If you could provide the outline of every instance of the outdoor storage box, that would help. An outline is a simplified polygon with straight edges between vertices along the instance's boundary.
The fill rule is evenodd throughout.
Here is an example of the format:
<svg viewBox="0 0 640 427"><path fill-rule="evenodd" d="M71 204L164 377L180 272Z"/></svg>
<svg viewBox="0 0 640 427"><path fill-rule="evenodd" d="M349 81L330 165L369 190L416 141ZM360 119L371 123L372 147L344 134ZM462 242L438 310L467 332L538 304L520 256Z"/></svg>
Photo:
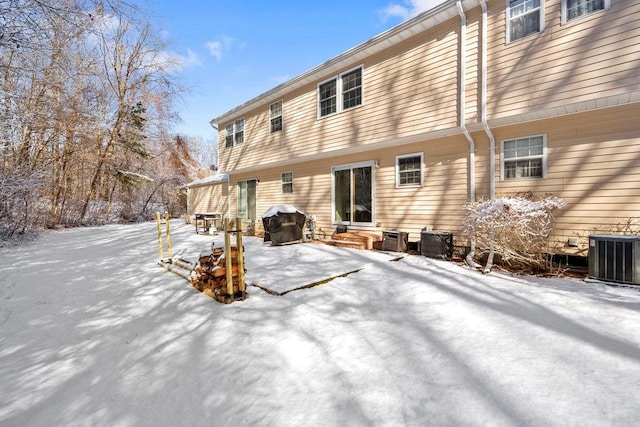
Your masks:
<svg viewBox="0 0 640 427"><path fill-rule="evenodd" d="M450 259L453 254L453 235L451 232L433 231L422 231L420 244L421 250L421 254L428 257L446 259Z"/></svg>

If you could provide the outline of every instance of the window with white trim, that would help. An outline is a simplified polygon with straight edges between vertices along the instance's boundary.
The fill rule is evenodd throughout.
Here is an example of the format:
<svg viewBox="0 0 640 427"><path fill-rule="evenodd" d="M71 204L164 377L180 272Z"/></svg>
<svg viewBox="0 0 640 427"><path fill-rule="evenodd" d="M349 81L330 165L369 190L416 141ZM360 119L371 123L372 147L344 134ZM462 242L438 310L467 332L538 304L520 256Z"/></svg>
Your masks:
<svg viewBox="0 0 640 427"><path fill-rule="evenodd" d="M512 42L534 33L541 32L544 30L544 24L543 5L541 5L541 0L507 0L507 42Z"/></svg>
<svg viewBox="0 0 640 427"><path fill-rule="evenodd" d="M225 140L225 147L227 148L235 146L240 144L244 142L244 118L239 118L233 122L226 125L225 129L226 133Z"/></svg>
<svg viewBox="0 0 640 427"><path fill-rule="evenodd" d="M283 103L281 99L280 101L275 102L270 105L270 129L271 133L283 130L282 107Z"/></svg>
<svg viewBox="0 0 640 427"><path fill-rule="evenodd" d="M610 9L611 5L611 0L562 0L562 22L564 23L588 14L602 10Z"/></svg>
<svg viewBox="0 0 640 427"><path fill-rule="evenodd" d="M362 69L358 68L341 76L342 90L343 110L360 105L362 102Z"/></svg>
<svg viewBox="0 0 640 427"><path fill-rule="evenodd" d="M361 105L363 100L362 75L362 66L346 72L338 76L323 82L318 85L318 117L324 117L330 115Z"/></svg>
<svg viewBox="0 0 640 427"><path fill-rule="evenodd" d="M319 108L319 116L322 117L335 113L337 110L337 105L336 101L337 95L336 91L337 83L337 79L333 79L318 86Z"/></svg>
<svg viewBox="0 0 640 427"><path fill-rule="evenodd" d="M423 184L423 153L413 153L415 154L402 155L396 157L396 188L413 187L421 187Z"/></svg>
<svg viewBox="0 0 640 427"><path fill-rule="evenodd" d="M501 159L502 163L501 174L501 179L508 180L526 178L542 178L546 177L547 151L547 144L546 135L536 135L527 137L505 140L501 144Z"/></svg>
<svg viewBox="0 0 640 427"><path fill-rule="evenodd" d="M293 172L283 172L281 175L281 179L282 193L293 193Z"/></svg>

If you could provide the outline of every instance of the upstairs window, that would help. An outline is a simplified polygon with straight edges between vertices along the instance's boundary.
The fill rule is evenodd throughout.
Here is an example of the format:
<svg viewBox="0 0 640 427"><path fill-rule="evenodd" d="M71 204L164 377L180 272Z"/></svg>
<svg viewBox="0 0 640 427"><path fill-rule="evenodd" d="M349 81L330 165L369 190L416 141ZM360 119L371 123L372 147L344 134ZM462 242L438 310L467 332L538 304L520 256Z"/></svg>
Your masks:
<svg viewBox="0 0 640 427"><path fill-rule="evenodd" d="M343 74L341 78L342 82L342 89L343 109L347 109L362 104L362 71L360 68L353 71Z"/></svg>
<svg viewBox="0 0 640 427"><path fill-rule="evenodd" d="M323 117L337 113L362 104L362 66L351 70L318 85L318 117Z"/></svg>
<svg viewBox="0 0 640 427"><path fill-rule="evenodd" d="M282 192L282 193L286 194L289 193L293 193L293 172L284 172L281 174Z"/></svg>
<svg viewBox="0 0 640 427"><path fill-rule="evenodd" d="M336 91L337 83L337 79L333 79L329 81L319 85L319 112L320 118L334 113L337 111L337 105L336 101L337 95Z"/></svg>
<svg viewBox="0 0 640 427"><path fill-rule="evenodd" d="M611 5L611 0L562 0L562 19L563 23L567 22L585 15L601 10L609 9Z"/></svg>
<svg viewBox="0 0 640 427"><path fill-rule="evenodd" d="M544 178L546 175L546 135L533 136L502 141L501 155L502 161L502 179L506 180L526 178Z"/></svg>
<svg viewBox="0 0 640 427"><path fill-rule="evenodd" d="M418 153L416 154L411 154L396 157L396 188L407 187L419 187L423 185L423 153Z"/></svg>
<svg viewBox="0 0 640 427"><path fill-rule="evenodd" d="M507 0L507 42L512 42L527 36L527 35L543 31L544 27L543 11L541 5L541 0Z"/></svg>
<svg viewBox="0 0 640 427"><path fill-rule="evenodd" d="M270 129L271 133L283 130L282 111L282 100L279 101L275 102L270 105Z"/></svg>
<svg viewBox="0 0 640 427"><path fill-rule="evenodd" d="M233 122L228 124L225 128L226 132L225 141L225 145L227 148L235 146L244 142L244 118L240 118Z"/></svg>

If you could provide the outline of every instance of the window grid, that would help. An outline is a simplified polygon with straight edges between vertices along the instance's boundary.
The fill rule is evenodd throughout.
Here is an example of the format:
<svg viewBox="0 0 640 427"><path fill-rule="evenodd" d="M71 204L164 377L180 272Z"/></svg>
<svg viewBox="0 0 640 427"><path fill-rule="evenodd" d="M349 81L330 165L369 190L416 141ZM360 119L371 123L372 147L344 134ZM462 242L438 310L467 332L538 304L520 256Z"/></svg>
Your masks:
<svg viewBox="0 0 640 427"><path fill-rule="evenodd" d="M359 67L319 84L318 87L318 118L338 113L357 106L362 105L363 96L362 77L363 66Z"/></svg>
<svg viewBox="0 0 640 427"><path fill-rule="evenodd" d="M282 101L280 100L270 105L270 129L271 133L283 130L282 129Z"/></svg>
<svg viewBox="0 0 640 427"><path fill-rule="evenodd" d="M343 99L343 108L346 109L362 104L361 72L361 68L342 75Z"/></svg>
<svg viewBox="0 0 640 427"><path fill-rule="evenodd" d="M337 83L336 79L331 80L331 81L324 83L319 86L320 102L320 116L323 117L327 115L332 114L336 112L337 100L337 93L336 89Z"/></svg>
<svg viewBox="0 0 640 427"><path fill-rule="evenodd" d="M586 14L605 9L605 0L566 0L567 16L567 21L574 19Z"/></svg>
<svg viewBox="0 0 640 427"><path fill-rule="evenodd" d="M225 128L226 132L225 143L226 148L228 148L233 147L234 135L234 123L229 123Z"/></svg>
<svg viewBox="0 0 640 427"><path fill-rule="evenodd" d="M541 31L541 13L540 0L510 0L509 5L509 41L514 41L533 33Z"/></svg>
<svg viewBox="0 0 640 427"><path fill-rule="evenodd" d="M531 178L540 178L544 177L544 149L545 143L544 136L534 136L532 137L520 138L503 141L503 178L508 179Z"/></svg>
<svg viewBox="0 0 640 427"><path fill-rule="evenodd" d="M289 193L293 193L293 172L284 172L281 174L282 192L283 193L287 194Z"/></svg>
<svg viewBox="0 0 640 427"><path fill-rule="evenodd" d="M234 143L236 145L240 144L244 142L244 118L243 118L236 120L235 124Z"/></svg>
<svg viewBox="0 0 640 427"><path fill-rule="evenodd" d="M397 187L413 187L422 185L423 169L423 155L421 154L414 154L403 156L399 156L396 158L397 182Z"/></svg>
<svg viewBox="0 0 640 427"><path fill-rule="evenodd" d="M225 147L229 148L244 142L244 118L241 118L225 126L226 135L225 138Z"/></svg>

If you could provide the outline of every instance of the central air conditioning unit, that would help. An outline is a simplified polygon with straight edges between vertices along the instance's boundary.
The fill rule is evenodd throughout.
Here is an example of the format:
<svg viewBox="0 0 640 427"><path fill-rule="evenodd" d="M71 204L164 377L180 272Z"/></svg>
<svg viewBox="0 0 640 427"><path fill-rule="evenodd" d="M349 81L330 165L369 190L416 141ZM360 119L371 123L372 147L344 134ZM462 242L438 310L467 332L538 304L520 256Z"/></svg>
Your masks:
<svg viewBox="0 0 640 427"><path fill-rule="evenodd" d="M589 235L589 276L596 279L619 283L640 285L640 236L610 235Z"/></svg>
<svg viewBox="0 0 640 427"><path fill-rule="evenodd" d="M453 255L453 233L441 231L422 231L420 244L421 248L421 254L427 257L445 259L451 259Z"/></svg>

